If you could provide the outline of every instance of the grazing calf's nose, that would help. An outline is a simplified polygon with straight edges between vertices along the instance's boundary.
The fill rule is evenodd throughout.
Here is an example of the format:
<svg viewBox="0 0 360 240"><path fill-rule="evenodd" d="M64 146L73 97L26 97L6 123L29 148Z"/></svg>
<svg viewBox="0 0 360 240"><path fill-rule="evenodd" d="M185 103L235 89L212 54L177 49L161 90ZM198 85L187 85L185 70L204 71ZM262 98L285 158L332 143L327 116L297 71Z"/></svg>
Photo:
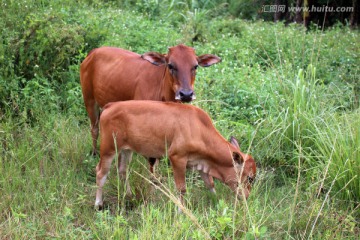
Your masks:
<svg viewBox="0 0 360 240"><path fill-rule="evenodd" d="M188 89L184 89L179 91L180 99L183 102L189 102L193 100L194 94L193 90Z"/></svg>

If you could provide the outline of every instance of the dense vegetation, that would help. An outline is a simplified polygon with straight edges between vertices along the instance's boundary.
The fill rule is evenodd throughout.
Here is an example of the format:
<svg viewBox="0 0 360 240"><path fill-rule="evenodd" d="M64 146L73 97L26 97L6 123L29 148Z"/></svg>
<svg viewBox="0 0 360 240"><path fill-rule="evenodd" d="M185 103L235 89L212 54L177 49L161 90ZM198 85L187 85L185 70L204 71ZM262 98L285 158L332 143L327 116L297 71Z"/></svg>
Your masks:
<svg viewBox="0 0 360 240"><path fill-rule="evenodd" d="M1 2L0 19L0 191L0 237L7 239L109 239L162 239L171 237L175 239L285 239L313 238L318 239L358 239L360 211L360 121L359 98L360 51L359 32L340 25L321 31L315 27L309 31L298 25L242 20L231 14L233 5L216 5L217 1L139 1L61 0L50 1L32 0L20 1L6 0ZM259 167L253 190L247 202L235 200L233 193L222 184L216 181L217 196L208 192L196 173L189 173L187 177L187 209L182 215L176 214L177 208L172 173L165 160L160 163L159 173L162 177L162 184L156 188L151 184L146 162L141 156L135 156L129 170L129 180L134 192L134 198L126 198L122 183L117 180L115 166L104 191L107 210L94 212L95 184L94 168L99 159L90 155L91 144L89 124L83 104L79 81L79 65L91 49L105 45L117 46L141 53L148 51L166 52L168 47L179 43L195 46L198 54L211 53L221 56L222 62L209 68L198 70L195 88L198 100L192 103L208 111L218 130L227 138L233 135L240 139L242 151L253 154Z"/></svg>

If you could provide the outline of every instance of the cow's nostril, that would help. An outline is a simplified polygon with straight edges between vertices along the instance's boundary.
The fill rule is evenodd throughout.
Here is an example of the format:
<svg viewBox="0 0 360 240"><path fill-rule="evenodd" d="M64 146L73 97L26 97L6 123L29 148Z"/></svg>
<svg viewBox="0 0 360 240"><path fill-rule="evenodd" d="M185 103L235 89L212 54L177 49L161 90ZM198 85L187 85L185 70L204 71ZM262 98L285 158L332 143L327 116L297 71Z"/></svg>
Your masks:
<svg viewBox="0 0 360 240"><path fill-rule="evenodd" d="M189 102L193 100L194 98L194 92L191 90L183 90L179 91L179 96L181 101L184 102Z"/></svg>
<svg viewBox="0 0 360 240"><path fill-rule="evenodd" d="M187 97L185 98L189 97L192 97L194 93L193 92L192 90L183 90L179 92L181 98L182 97Z"/></svg>

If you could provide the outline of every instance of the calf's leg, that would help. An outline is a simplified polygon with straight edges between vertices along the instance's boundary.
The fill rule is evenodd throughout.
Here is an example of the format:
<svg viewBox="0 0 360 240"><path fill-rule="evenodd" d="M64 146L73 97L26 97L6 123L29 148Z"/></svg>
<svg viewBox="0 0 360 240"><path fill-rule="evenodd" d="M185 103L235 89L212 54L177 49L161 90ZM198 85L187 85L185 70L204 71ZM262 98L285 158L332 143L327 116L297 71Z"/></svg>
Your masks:
<svg viewBox="0 0 360 240"><path fill-rule="evenodd" d="M206 173L202 171L198 171L200 172L200 175L204 182L206 186L207 187L209 188L211 192L215 194L217 192L215 191L213 177Z"/></svg>
<svg viewBox="0 0 360 240"><path fill-rule="evenodd" d="M128 180L126 176L127 170L127 166L131 161L133 152L131 150L127 149L123 149L120 154L118 158L118 170L119 178L123 180L124 180L126 188L126 195L128 196L132 196L132 194L130 186Z"/></svg>
<svg viewBox="0 0 360 240"><path fill-rule="evenodd" d="M177 189L180 194L180 201L182 205L184 205L184 201L183 196L185 195L186 191L186 184L185 180L186 174L186 168L187 162L185 158L180 158L176 156L171 156L170 159L171 164L173 171L175 183ZM181 212L181 210L179 207L179 212Z"/></svg>
<svg viewBox="0 0 360 240"><path fill-rule="evenodd" d="M109 172L112 160L113 159L115 154L111 154L107 154L101 155L100 161L97 166L96 169L96 181L97 187L95 205L95 209L99 209L103 207L102 193L102 189L105 183L107 176Z"/></svg>

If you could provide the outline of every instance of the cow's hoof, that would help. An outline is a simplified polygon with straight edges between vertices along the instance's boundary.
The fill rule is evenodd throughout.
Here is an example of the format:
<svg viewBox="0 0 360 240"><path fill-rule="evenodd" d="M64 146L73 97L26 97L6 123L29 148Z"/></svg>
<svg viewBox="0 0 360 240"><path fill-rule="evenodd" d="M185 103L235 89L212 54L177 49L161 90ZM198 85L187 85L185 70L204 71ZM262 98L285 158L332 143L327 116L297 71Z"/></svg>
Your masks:
<svg viewBox="0 0 360 240"><path fill-rule="evenodd" d="M89 154L91 155L89 156L96 157L99 155L99 154L97 150L91 150Z"/></svg>

